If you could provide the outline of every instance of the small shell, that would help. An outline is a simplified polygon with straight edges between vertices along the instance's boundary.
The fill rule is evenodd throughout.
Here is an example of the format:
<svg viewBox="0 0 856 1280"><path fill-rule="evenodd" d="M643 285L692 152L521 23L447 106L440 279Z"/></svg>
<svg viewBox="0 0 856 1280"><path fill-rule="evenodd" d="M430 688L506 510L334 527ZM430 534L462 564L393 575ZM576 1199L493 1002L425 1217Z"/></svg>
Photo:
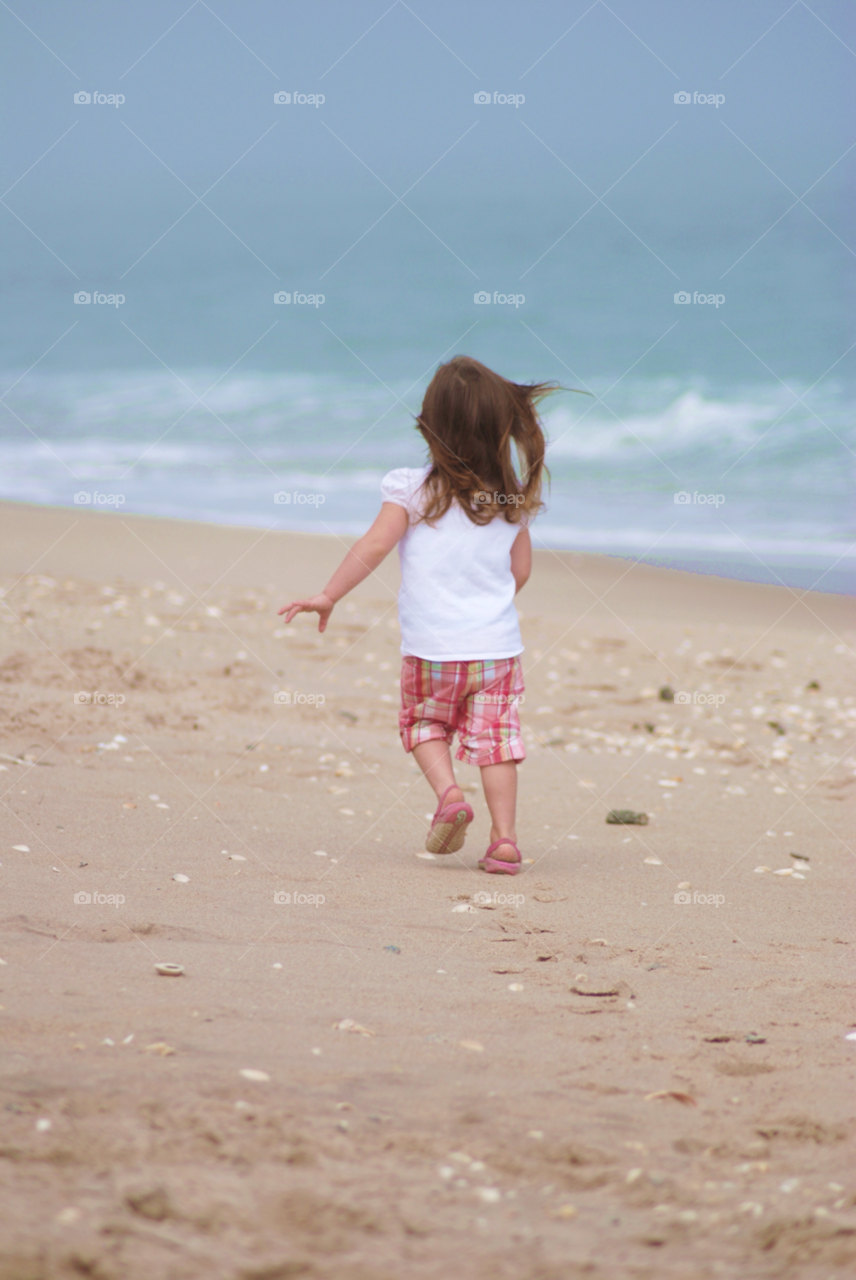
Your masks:
<svg viewBox="0 0 856 1280"><path fill-rule="evenodd" d="M184 883L189 883L190 879L188 876L181 873L176 873L172 878L175 882Z"/></svg>
<svg viewBox="0 0 856 1280"><path fill-rule="evenodd" d="M513 982L515 983L508 984L509 991L516 992L522 991L524 988L522 983Z"/></svg>
<svg viewBox="0 0 856 1280"><path fill-rule="evenodd" d="M791 867L779 869L773 872L774 875L781 876L792 876L794 873Z"/></svg>
<svg viewBox="0 0 856 1280"><path fill-rule="evenodd" d="M155 965L155 969L158 974L164 976L182 976L185 972L184 966L176 963L164 962Z"/></svg>
<svg viewBox="0 0 856 1280"><path fill-rule="evenodd" d="M484 1205L498 1203L501 1198L501 1193L498 1188L490 1187L482 1187L477 1189L477 1194Z"/></svg>
<svg viewBox="0 0 856 1280"><path fill-rule="evenodd" d="M652 865L662 865L661 859L654 857L648 857L643 860L645 864Z"/></svg>
<svg viewBox="0 0 856 1280"><path fill-rule="evenodd" d="M270 1080L269 1074L263 1071L256 1069L247 1068L239 1070L239 1075L245 1079L257 1082L266 1082Z"/></svg>

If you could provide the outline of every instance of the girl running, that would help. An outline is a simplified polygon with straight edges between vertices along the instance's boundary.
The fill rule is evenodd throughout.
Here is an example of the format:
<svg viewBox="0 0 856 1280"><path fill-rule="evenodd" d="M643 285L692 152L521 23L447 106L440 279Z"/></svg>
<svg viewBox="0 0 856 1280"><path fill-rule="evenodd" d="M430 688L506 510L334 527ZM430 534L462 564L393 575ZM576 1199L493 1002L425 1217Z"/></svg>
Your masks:
<svg viewBox="0 0 856 1280"><path fill-rule="evenodd" d="M522 385L509 381L472 358L459 356L440 366L427 389L416 424L428 447L431 462L421 468L394 469L382 480L382 510L367 533L353 545L321 594L289 603L279 610L289 624L299 612L316 612L323 633L336 603L372 573L397 544L402 578L398 604L402 643L400 734L405 751L412 752L438 799L426 846L429 853L448 854L461 850L473 812L456 783L450 747L458 733L457 759L479 766L492 823L489 846L477 865L488 873L516 875L522 862L516 835L517 765L526 757L517 709L524 692L520 655L523 649L514 598L531 574L530 522L540 509L545 442L535 407L557 384Z"/></svg>

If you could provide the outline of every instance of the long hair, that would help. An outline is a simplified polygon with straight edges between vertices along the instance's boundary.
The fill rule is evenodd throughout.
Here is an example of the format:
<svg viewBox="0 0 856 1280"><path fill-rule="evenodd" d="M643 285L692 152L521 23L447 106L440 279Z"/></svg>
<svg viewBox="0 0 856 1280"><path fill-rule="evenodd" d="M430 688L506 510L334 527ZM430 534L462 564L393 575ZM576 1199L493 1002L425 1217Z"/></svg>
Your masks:
<svg viewBox="0 0 856 1280"><path fill-rule="evenodd" d="M432 466L424 485L424 499L421 518L431 525L446 513L455 501L474 524L484 525L500 515L509 523L520 523L524 516L533 517L541 508L541 484L545 473L545 440L536 409L540 400L561 387L554 383L518 384L508 380L471 357L457 356L439 367L428 387L416 423L429 448Z"/></svg>

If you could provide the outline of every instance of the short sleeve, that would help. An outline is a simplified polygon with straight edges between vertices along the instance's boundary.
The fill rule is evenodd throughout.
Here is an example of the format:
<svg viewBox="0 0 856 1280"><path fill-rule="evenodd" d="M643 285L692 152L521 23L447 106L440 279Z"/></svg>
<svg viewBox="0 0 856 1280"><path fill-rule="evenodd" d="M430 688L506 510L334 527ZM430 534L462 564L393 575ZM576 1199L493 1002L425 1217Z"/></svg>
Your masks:
<svg viewBox="0 0 856 1280"><path fill-rule="evenodd" d="M428 468L419 469L405 468L398 468L388 473L381 482L381 493L383 502L390 502L403 507L409 512L412 510L415 498L428 472Z"/></svg>

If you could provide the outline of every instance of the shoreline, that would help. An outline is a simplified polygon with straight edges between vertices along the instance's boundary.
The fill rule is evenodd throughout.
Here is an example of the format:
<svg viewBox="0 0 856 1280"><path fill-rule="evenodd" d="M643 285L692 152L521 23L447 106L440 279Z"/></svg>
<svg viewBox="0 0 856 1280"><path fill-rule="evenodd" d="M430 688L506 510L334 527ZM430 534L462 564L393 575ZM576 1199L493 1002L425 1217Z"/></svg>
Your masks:
<svg viewBox="0 0 856 1280"><path fill-rule="evenodd" d="M197 547L196 560L201 558L202 532L207 531L222 542L234 534L237 543L248 540L255 542L263 538L309 540L307 546L347 548L357 536L297 529L276 529L165 516L92 510L86 507L68 507L0 499L0 572L7 561L7 549L15 540L14 524L17 518L28 531L43 523L57 538L64 537L79 522L86 529L92 519L111 519L118 522L138 523L155 531L155 541L162 541L174 526L185 531L187 539ZM755 587L804 594L843 601L852 599L852 573L845 568L836 574L836 590L811 590L802 586L719 572L688 554L666 553L647 559L638 558L631 553L623 554L535 545L535 557L546 562L552 557L592 565L620 567L623 575L629 565L637 575L645 570L682 575L689 582L696 581L733 584L751 592ZM397 558L393 553L378 572L388 574L392 565L397 577ZM804 571L814 580L818 566L812 563ZM184 570L195 573L198 566L187 563ZM216 564L211 561L211 577L215 577ZM258 563L270 566L270 560L263 557ZM669 560L681 560L679 564L661 563ZM732 564L736 571L746 565ZM710 586L716 594L721 588Z"/></svg>

